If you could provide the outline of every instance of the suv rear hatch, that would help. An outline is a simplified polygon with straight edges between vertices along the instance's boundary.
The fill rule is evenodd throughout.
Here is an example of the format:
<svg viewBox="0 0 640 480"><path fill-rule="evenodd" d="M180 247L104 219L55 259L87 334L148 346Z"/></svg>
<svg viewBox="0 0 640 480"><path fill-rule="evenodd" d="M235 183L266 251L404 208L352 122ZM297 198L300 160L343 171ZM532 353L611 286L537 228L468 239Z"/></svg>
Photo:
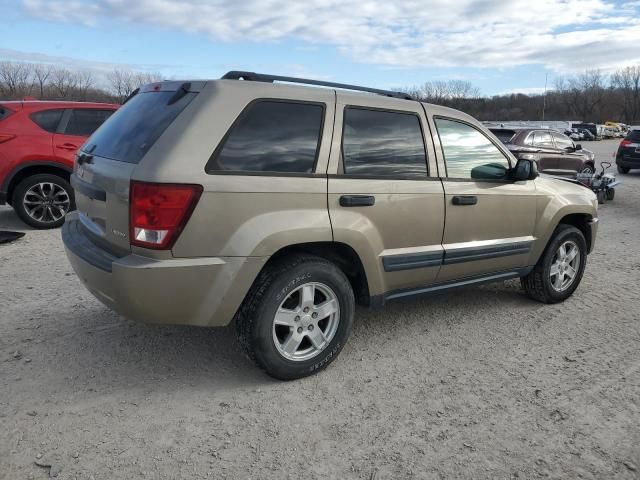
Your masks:
<svg viewBox="0 0 640 480"><path fill-rule="evenodd" d="M96 131L81 148L78 154L72 179L79 219L84 231L94 243L116 256L124 256L131 250L129 228L129 196L130 184L134 171L152 146L169 126L202 90L205 82L184 82L166 81L144 86L133 96Z"/></svg>

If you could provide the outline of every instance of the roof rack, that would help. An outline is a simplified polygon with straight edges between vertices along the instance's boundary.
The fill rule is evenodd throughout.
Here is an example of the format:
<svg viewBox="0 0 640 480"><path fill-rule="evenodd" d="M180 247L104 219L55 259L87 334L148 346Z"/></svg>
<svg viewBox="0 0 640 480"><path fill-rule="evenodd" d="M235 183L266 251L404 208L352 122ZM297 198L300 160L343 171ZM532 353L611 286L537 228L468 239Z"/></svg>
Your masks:
<svg viewBox="0 0 640 480"><path fill-rule="evenodd" d="M272 83L277 81L283 82L322 86L350 90L367 92L400 99L415 100L410 95L406 93L372 88L354 85L308 79L293 77L281 76L242 71L230 71L221 77L223 79L254 81Z"/></svg>

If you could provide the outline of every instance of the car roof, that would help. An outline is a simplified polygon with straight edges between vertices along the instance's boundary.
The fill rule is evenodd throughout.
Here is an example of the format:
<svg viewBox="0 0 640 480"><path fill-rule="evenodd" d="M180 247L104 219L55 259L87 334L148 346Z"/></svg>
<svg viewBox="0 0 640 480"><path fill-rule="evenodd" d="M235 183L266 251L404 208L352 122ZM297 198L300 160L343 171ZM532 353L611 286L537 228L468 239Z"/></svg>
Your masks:
<svg viewBox="0 0 640 480"><path fill-rule="evenodd" d="M5 105L10 108L15 107L33 110L48 108L95 108L116 109L120 107L120 105L107 103L93 102L58 101L26 100L13 100L9 101L0 101L0 105Z"/></svg>

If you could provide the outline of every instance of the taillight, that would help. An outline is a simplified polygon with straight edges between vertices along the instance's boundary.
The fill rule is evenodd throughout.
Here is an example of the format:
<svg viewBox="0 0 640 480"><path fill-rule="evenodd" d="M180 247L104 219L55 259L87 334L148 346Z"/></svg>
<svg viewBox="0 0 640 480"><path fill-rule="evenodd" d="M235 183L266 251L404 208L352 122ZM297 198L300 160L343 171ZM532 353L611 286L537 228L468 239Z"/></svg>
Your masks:
<svg viewBox="0 0 640 480"><path fill-rule="evenodd" d="M130 187L130 241L131 245L147 248L164 250L172 247L189 218L194 209L203 189L201 185L148 183L132 181Z"/></svg>
<svg viewBox="0 0 640 480"><path fill-rule="evenodd" d="M15 135L11 134L4 134L0 133L0 143L3 143L12 139L15 138Z"/></svg>
<svg viewBox="0 0 640 480"><path fill-rule="evenodd" d="M620 146L621 147L623 147L632 144L633 142L629 140L625 139L621 141Z"/></svg>

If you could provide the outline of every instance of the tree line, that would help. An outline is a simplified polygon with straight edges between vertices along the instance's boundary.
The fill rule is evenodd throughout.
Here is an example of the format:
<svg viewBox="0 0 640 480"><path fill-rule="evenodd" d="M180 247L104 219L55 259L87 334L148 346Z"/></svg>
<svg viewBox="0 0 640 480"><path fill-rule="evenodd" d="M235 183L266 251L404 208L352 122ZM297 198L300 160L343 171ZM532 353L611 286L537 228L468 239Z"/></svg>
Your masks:
<svg viewBox="0 0 640 480"><path fill-rule="evenodd" d="M588 70L580 74L556 78L554 85L545 95L540 94L530 95L519 93L490 96L481 96L479 89L470 82L464 80L432 81L402 90L423 101L451 107L464 111L481 120L511 121L538 120L547 120L573 120L602 123L608 120L619 121L634 125L640 124L640 65L621 68L610 74L605 74L599 70ZM92 71L73 70L46 64L2 61L0 65L0 100L14 100L29 97L44 100L88 101L121 103L139 86L162 79L161 74L141 72L125 69L115 69L98 78Z"/></svg>
<svg viewBox="0 0 640 480"><path fill-rule="evenodd" d="M18 100L28 97L43 100L89 101L95 102L121 103L137 88L145 84L162 80L162 76L157 73L138 72L127 69L115 69L98 78L92 71L67 69L48 64L2 61L0 65L0 100Z"/></svg>
<svg viewBox="0 0 640 480"><path fill-rule="evenodd" d="M554 86L547 91L546 95L540 94L530 95L519 93L483 97L479 95L479 90L470 82L461 80L428 82L422 85L405 89L406 92L421 100L462 110L481 120L511 121L542 120L544 115L544 120L573 120L597 123L608 121L620 121L633 125L640 125L640 66L629 66L617 70L608 76L599 70L589 70L576 75L556 78Z"/></svg>

